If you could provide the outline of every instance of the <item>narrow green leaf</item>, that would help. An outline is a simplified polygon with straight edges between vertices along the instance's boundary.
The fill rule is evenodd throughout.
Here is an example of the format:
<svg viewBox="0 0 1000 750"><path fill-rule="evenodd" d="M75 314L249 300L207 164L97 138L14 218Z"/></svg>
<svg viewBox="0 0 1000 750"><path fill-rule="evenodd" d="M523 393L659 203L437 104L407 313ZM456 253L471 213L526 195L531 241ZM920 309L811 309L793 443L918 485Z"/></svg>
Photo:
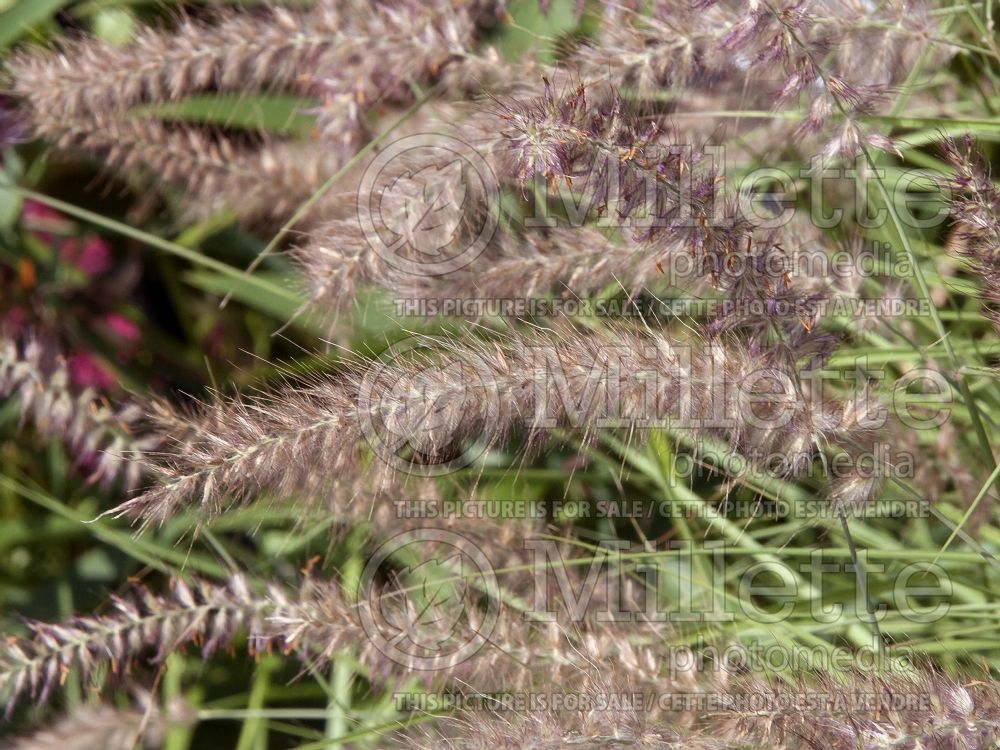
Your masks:
<svg viewBox="0 0 1000 750"><path fill-rule="evenodd" d="M133 110L136 114L209 125L252 131L262 131L277 135L296 138L306 137L310 134L314 125L314 118L304 113L314 102L296 97L276 94L244 94L237 96L193 96L178 102L170 102L140 107Z"/></svg>
<svg viewBox="0 0 1000 750"><path fill-rule="evenodd" d="M5 49L17 41L31 29L50 18L54 14L69 4L71 0L22 0L18 4L0 15L0 49Z"/></svg>

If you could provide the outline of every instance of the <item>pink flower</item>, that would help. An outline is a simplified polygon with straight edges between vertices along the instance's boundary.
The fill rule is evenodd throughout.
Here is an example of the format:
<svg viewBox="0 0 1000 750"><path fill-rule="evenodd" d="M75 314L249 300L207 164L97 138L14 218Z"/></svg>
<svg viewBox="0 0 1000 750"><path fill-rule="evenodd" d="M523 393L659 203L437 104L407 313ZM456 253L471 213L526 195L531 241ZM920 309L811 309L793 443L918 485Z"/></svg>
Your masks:
<svg viewBox="0 0 1000 750"><path fill-rule="evenodd" d="M116 379L113 373L104 365L95 358L89 352L78 350L70 355L67 362L71 381L74 386L80 388L91 387L101 391L111 390L116 384Z"/></svg>
<svg viewBox="0 0 1000 750"><path fill-rule="evenodd" d="M60 213L46 205L28 198L24 203L22 209L22 221L31 234L41 242L48 245L53 243L57 235L65 235L72 231L72 223Z"/></svg>
<svg viewBox="0 0 1000 750"><path fill-rule="evenodd" d="M25 221L29 223L51 221L62 221L63 217L58 211L44 204L32 199L26 199L23 205L22 216Z"/></svg>
<svg viewBox="0 0 1000 750"><path fill-rule="evenodd" d="M105 240L96 236L91 236L84 238L68 238L62 244L60 250L60 257L65 261L75 266L91 278L101 275L110 269L112 262L111 248Z"/></svg>
<svg viewBox="0 0 1000 750"><path fill-rule="evenodd" d="M117 313L109 313L104 317L104 322L113 333L120 338L130 343L137 343L141 338L141 330L134 322Z"/></svg>

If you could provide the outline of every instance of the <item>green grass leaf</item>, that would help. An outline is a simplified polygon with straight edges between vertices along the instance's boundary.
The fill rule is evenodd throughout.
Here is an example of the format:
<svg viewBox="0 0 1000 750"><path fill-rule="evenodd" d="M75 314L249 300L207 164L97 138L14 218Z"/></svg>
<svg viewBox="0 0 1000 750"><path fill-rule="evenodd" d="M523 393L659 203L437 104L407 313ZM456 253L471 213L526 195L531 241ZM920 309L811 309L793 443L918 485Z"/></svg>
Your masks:
<svg viewBox="0 0 1000 750"><path fill-rule="evenodd" d="M193 96L178 102L168 102L136 108L132 112L168 120L175 120L249 131L261 131L280 136L295 138L306 138L312 131L315 121L313 117L304 113L315 102L297 97L277 94L245 94L237 96Z"/></svg>
<svg viewBox="0 0 1000 750"><path fill-rule="evenodd" d="M36 26L46 21L57 12L70 4L71 0L22 0L16 5L0 15L0 49L5 49L20 39L29 31Z"/></svg>

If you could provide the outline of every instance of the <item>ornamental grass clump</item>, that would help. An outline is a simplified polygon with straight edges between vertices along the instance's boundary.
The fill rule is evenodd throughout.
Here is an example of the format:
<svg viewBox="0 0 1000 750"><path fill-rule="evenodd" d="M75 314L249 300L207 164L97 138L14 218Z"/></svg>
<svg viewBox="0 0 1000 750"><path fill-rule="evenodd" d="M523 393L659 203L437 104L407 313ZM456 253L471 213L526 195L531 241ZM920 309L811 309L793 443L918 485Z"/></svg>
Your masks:
<svg viewBox="0 0 1000 750"><path fill-rule="evenodd" d="M640 3L321 0L212 10L178 2L175 13L76 4L49 20L71 26L43 48L25 41L5 55L0 131L3 194L16 198L0 221L0 390L18 443L1 444L0 510L17 518L0 537L0 564L24 581L66 564L45 607L19 582L8 599L24 606L0 649L0 695L18 747L281 747L837 749L984 749L998 746L996 443L1000 220L988 146L951 128L992 132L999 60L990 3L674 0ZM82 290L108 311L95 335L66 299ZM103 238L89 270L73 221L99 228ZM47 193L71 194L73 169L89 173L86 208ZM71 541L45 556L29 544L51 532ZM38 532L36 505L59 522ZM47 445L41 457L17 453L27 443ZM106 31L113 20L126 25L125 42Z"/></svg>

